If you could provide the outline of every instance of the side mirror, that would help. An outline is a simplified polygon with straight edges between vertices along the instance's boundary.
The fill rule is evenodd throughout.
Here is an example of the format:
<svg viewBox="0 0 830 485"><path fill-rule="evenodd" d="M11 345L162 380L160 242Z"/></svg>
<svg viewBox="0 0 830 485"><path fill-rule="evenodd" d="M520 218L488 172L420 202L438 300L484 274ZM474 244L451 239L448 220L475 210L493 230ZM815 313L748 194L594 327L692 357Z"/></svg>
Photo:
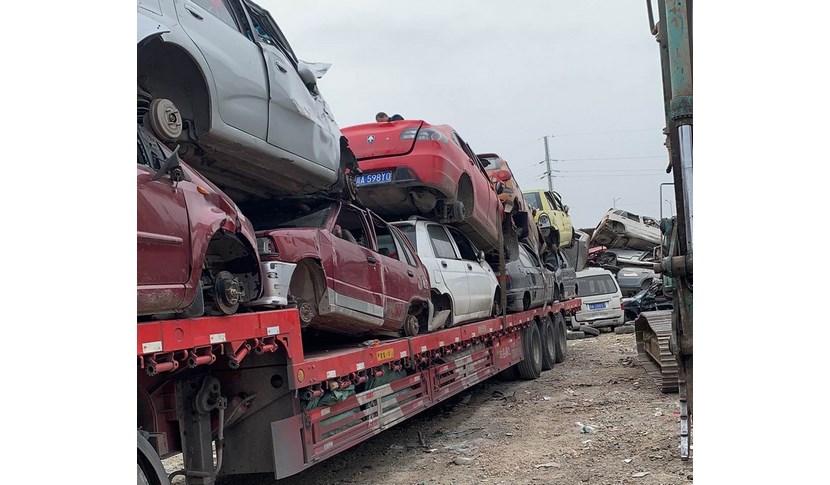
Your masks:
<svg viewBox="0 0 830 485"><path fill-rule="evenodd" d="M177 183L184 179L184 174L180 167L178 153L180 146L177 144L171 155L166 158L158 172L153 176L152 181L156 181L169 172L173 182Z"/></svg>
<svg viewBox="0 0 830 485"><path fill-rule="evenodd" d="M478 261L480 262L484 262L485 260L485 254L483 250L479 250L478 255Z"/></svg>
<svg viewBox="0 0 830 485"><path fill-rule="evenodd" d="M298 62L297 66L299 75L302 80L304 84L308 85L312 84L316 84L316 78L315 74L308 65L303 62Z"/></svg>

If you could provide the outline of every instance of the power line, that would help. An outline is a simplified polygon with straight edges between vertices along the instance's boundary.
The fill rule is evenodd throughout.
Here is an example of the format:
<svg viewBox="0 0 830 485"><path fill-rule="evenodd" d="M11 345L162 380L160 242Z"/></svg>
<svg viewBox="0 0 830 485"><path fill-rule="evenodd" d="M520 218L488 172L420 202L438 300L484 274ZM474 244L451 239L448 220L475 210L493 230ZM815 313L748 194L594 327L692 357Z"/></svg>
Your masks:
<svg viewBox="0 0 830 485"><path fill-rule="evenodd" d="M586 173L609 172L611 171L616 172L655 172L664 173L665 171L661 169L599 169L595 170L552 170L552 172L557 173Z"/></svg>
<svg viewBox="0 0 830 485"><path fill-rule="evenodd" d="M618 130L610 131L587 132L579 133L571 133L552 135L546 135L551 137L572 136L578 136L600 134L626 133L629 132L655 131L662 134L662 129L648 128L643 128L639 129ZM538 138L541 139L542 137Z"/></svg>
<svg viewBox="0 0 830 485"><path fill-rule="evenodd" d="M660 156L645 156L623 157L615 157L593 158L585 158L563 159L551 159L551 161L563 162L570 161L589 161L612 160L618 160L641 159L668 158L668 155L662 155ZM546 162L544 160L539 162L539 164Z"/></svg>

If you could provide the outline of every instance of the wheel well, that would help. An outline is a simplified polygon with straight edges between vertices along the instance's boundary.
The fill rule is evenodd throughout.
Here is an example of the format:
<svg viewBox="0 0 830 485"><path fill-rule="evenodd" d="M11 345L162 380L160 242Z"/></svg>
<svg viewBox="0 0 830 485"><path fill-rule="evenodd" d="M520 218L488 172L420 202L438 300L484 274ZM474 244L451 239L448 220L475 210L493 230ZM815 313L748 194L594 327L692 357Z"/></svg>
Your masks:
<svg viewBox="0 0 830 485"><path fill-rule="evenodd" d="M474 192L471 180L468 174L464 173L460 178L458 184L458 190L456 195L456 199L462 202L468 213L471 213L474 203Z"/></svg>
<svg viewBox="0 0 830 485"><path fill-rule="evenodd" d="M435 313L442 310L448 310L452 311L453 306L452 299L450 295L446 293L442 294L432 289L431 293L431 297L433 304Z"/></svg>
<svg viewBox="0 0 830 485"><path fill-rule="evenodd" d="M430 316L429 313L429 306L427 302L423 300L416 300L411 302L409 306L408 313L417 317L419 324L425 328L427 324L428 326Z"/></svg>
<svg viewBox="0 0 830 485"><path fill-rule="evenodd" d="M210 271L213 276L224 270L230 272L239 279L245 289L246 301L258 298L261 288L261 281L257 259L253 250L235 234L221 229L212 236L206 251L204 261L204 268Z"/></svg>
<svg viewBox="0 0 830 485"><path fill-rule="evenodd" d="M289 295L294 296L300 296L308 300L318 304L323 295L323 291L326 287L324 273L321 263L317 260L312 258L306 258L299 261L291 279L289 286Z"/></svg>
<svg viewBox="0 0 830 485"><path fill-rule="evenodd" d="M204 74L189 54L181 48L157 38L149 42L138 51L138 85L155 98L167 98L175 103L183 118L192 123L197 135L203 135L210 130L210 98Z"/></svg>

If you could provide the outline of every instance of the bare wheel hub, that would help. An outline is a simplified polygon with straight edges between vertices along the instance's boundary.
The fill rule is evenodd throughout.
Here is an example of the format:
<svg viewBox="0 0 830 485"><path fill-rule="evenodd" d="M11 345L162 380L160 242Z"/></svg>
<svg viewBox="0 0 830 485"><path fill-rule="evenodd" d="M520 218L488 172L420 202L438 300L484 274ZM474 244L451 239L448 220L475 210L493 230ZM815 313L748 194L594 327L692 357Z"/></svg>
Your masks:
<svg viewBox="0 0 830 485"><path fill-rule="evenodd" d="M154 100L150 103L147 115L150 126L155 133L164 141L174 141L182 134L182 119L181 114L172 101L163 98Z"/></svg>
<svg viewBox="0 0 830 485"><path fill-rule="evenodd" d="M404 327L404 331L407 336L413 336L418 334L419 328L419 324L418 320L416 316L411 314L407 316Z"/></svg>
<svg viewBox="0 0 830 485"><path fill-rule="evenodd" d="M237 279L229 271L222 271L217 274L214 284L213 291L214 300L218 308L224 313L229 315L235 313L239 306L240 300L244 293Z"/></svg>
<svg viewBox="0 0 830 485"><path fill-rule="evenodd" d="M314 316L313 306L308 302L300 300L298 303L298 307L299 315L303 328L304 327L311 323Z"/></svg>

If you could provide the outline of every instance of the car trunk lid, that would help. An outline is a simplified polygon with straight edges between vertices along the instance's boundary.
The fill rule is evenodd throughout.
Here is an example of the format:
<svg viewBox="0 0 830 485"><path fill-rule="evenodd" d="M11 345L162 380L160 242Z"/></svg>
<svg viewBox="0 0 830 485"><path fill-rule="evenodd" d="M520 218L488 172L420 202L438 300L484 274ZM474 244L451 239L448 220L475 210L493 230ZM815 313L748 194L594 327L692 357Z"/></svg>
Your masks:
<svg viewBox="0 0 830 485"><path fill-rule="evenodd" d="M412 151L415 142L418 138L418 133L424 124L422 120L403 120L391 122L370 123L343 128L341 132L349 141L349 145L357 160L363 160L381 157L405 155Z"/></svg>

